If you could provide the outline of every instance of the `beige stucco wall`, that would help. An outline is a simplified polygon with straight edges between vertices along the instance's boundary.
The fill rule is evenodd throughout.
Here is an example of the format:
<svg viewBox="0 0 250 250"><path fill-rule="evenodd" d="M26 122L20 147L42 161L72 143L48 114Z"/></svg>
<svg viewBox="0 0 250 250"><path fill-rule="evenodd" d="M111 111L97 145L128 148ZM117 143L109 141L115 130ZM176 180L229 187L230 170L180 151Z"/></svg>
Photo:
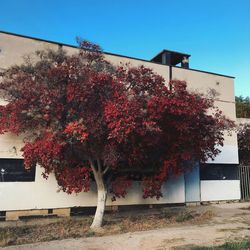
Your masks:
<svg viewBox="0 0 250 250"><path fill-rule="evenodd" d="M33 209L40 208L52 208L82 206L94 206L96 203L96 198L93 192L70 196L64 193L56 193L57 185L54 177L51 175L48 181L41 178L41 169L37 166L36 179L34 183L25 182L7 183L0 182L0 210ZM189 90L205 93L211 88L215 89L219 94L216 103L221 110L231 119L235 120L234 87L233 79L226 77L173 67L173 78L187 81ZM29 54L37 50L49 48L57 49L59 45L55 44L6 34L0 32L0 69L6 68L12 65L22 63L24 54ZM125 204L174 203L181 203L185 202L185 188L184 177L180 176L179 178L168 181L163 188L164 198L159 200L146 200L142 199L138 184L135 183L131 191L125 200L120 199L112 205ZM8 134L0 135L0 158L21 158L22 156L20 149L23 145L22 138ZM161 75L168 81L169 79L169 66L129 58L106 54L105 58L115 64L124 63L129 63L133 66L144 65L152 69L157 73ZM235 133L230 137L226 136L225 145L220 156L217 158L216 162L223 163L238 163L237 142ZM62 47L70 53L75 53L78 49L70 47L64 46ZM22 197L22 204L18 198L17 197ZM109 199L108 204L111 204Z"/></svg>
<svg viewBox="0 0 250 250"><path fill-rule="evenodd" d="M209 89L215 89L218 93L218 99L223 100L221 101L233 102L235 101L234 90L234 80L231 78L214 74L211 74L203 72L195 71L177 67L173 67L173 79L184 80L188 83L188 88L191 90L199 92L206 94Z"/></svg>
<svg viewBox="0 0 250 250"><path fill-rule="evenodd" d="M7 158L18 159L22 159L22 152L20 151L24 144L23 143L22 137L19 137L15 135L9 133L5 133L7 134L0 135L0 158ZM0 167L1 169L1 165Z"/></svg>
<svg viewBox="0 0 250 250"><path fill-rule="evenodd" d="M1 48L0 57L0 68L8 68L8 67L13 65L14 64L18 64L22 63L25 55L29 55L33 52L43 49L48 48L54 49L58 48L58 45L44 42L26 38L14 36L6 34L0 32L0 50Z"/></svg>

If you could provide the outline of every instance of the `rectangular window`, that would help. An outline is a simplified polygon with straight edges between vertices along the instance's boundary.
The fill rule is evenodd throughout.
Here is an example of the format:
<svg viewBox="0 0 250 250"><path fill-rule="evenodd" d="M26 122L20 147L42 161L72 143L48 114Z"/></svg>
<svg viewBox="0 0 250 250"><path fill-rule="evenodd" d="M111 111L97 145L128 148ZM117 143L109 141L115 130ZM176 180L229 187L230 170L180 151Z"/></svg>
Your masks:
<svg viewBox="0 0 250 250"><path fill-rule="evenodd" d="M29 170L27 170L24 168L23 161L22 159L0 159L0 182L31 182L35 181L35 168L33 168Z"/></svg>
<svg viewBox="0 0 250 250"><path fill-rule="evenodd" d="M200 171L200 179L203 180L238 180L238 165L232 164L201 164Z"/></svg>

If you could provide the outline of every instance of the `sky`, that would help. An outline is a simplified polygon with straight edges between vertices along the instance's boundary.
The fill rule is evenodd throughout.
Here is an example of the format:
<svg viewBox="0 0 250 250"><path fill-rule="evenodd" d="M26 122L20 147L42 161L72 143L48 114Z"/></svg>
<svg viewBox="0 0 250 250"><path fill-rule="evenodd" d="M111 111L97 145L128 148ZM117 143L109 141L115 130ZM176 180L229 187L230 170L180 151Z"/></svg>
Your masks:
<svg viewBox="0 0 250 250"><path fill-rule="evenodd" d="M190 63L190 68L228 75L236 77L235 82L235 95L250 96L250 0L170 0L69 0L9 0L0 2L0 30L64 43L76 45L76 36L98 43L105 51L148 60L163 49L167 49L191 54Z"/></svg>

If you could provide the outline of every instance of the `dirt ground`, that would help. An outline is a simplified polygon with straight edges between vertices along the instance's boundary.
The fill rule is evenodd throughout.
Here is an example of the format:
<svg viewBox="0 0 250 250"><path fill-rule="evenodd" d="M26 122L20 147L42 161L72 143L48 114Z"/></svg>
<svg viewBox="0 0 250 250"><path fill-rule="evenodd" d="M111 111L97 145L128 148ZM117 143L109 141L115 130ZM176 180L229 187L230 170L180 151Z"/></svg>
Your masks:
<svg viewBox="0 0 250 250"><path fill-rule="evenodd" d="M215 215L203 223L194 224L190 223L182 224L174 224L164 228L153 230L120 234L98 237L92 237L73 239L69 239L38 243L5 247L0 249L9 250L26 250L30 249L39 250L56 250L60 249L81 250L131 250L135 249L146 250L160 250L173 249L177 247L181 247L184 249L190 246L208 246L219 245L227 241L241 240L250 237L250 202L244 203L233 203L212 205L193 208L198 210L202 209L211 211Z"/></svg>

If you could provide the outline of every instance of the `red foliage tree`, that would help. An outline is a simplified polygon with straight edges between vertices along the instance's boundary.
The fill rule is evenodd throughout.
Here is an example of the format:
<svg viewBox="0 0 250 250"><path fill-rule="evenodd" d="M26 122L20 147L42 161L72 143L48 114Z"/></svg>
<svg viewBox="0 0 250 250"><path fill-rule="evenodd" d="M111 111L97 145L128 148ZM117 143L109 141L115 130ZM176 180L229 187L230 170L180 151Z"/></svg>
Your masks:
<svg viewBox="0 0 250 250"><path fill-rule="evenodd" d="M177 81L172 81L169 88L162 77L156 74L151 69L143 67L115 66L105 60L99 46L81 40L79 54L68 56L63 50L53 51L40 51L36 53L39 59L32 62L28 61L22 65L11 67L3 73L0 85L1 95L9 104L0 106L0 133L11 132L17 134L25 133L27 136L23 150L25 168L31 168L38 164L44 169L44 178L54 172L59 185L66 193L89 191L92 178L96 182L98 194L97 210L91 228L97 228L101 226L108 189L116 197L124 197L131 184L131 176L141 174L143 197L162 197L161 187L170 174L178 175L191 167L184 162L205 161L209 158L214 158L219 152L216 145L223 145L223 137L224 131L230 129L232 124L214 105L213 100L204 96L187 91L185 82Z"/></svg>
<svg viewBox="0 0 250 250"><path fill-rule="evenodd" d="M250 124L242 124L239 126L238 135L238 140L239 156L239 160L241 165L250 166Z"/></svg>

